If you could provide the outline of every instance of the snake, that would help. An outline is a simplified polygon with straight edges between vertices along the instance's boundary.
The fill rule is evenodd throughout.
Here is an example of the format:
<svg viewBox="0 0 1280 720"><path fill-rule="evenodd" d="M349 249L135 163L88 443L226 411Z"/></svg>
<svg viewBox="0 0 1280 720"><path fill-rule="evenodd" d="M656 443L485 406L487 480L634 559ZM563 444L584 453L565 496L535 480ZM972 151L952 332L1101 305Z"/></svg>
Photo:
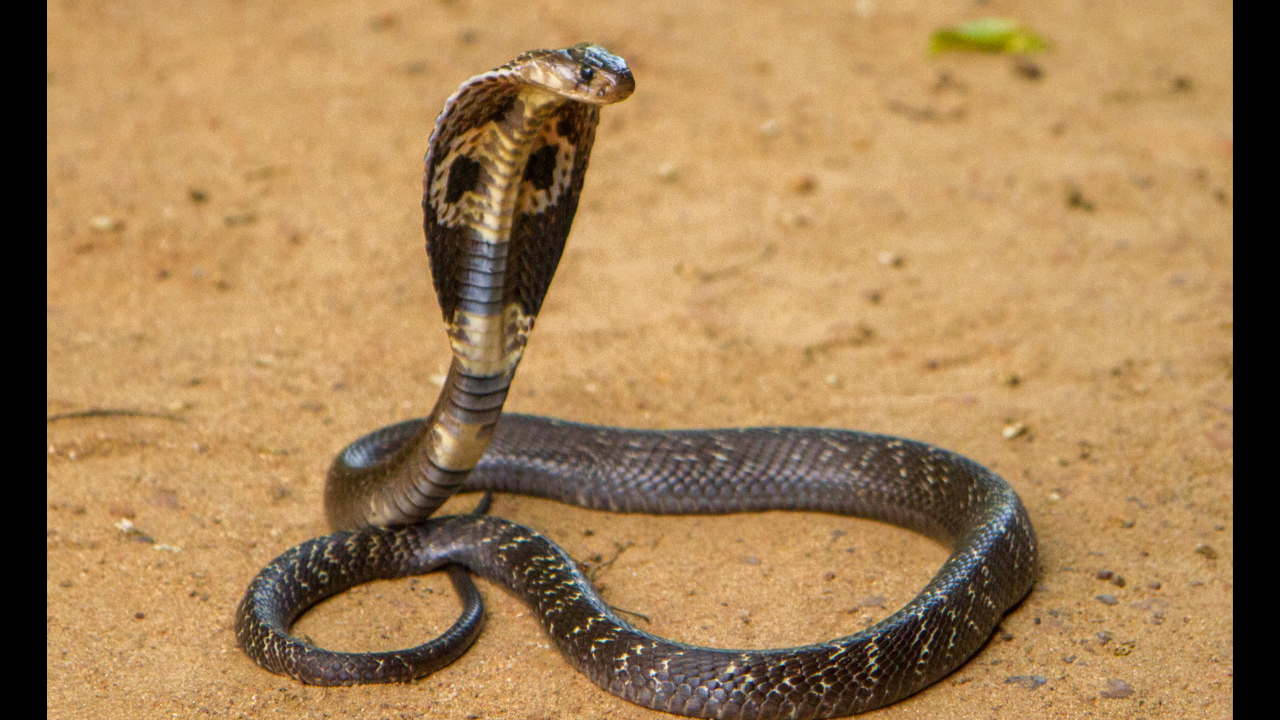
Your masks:
<svg viewBox="0 0 1280 720"><path fill-rule="evenodd" d="M431 134L422 182L426 249L453 356L438 400L428 416L383 427L352 442L335 459L325 482L325 512L334 532L290 548L255 575L238 607L234 626L239 646L258 666L308 684L337 685L409 681L442 669L465 652L479 634L485 611L471 574L500 585L530 606L563 658L604 690L640 706L693 717L779 719L843 717L898 702L950 674L985 645L1005 615L1030 592L1036 573L1037 539L1026 510L1015 491L994 472L958 454L917 441L849 430L785 427L702 430L643 430L596 426L501 411L518 364L565 245L579 199L602 107L630 97L636 85L627 62L598 45L584 44L556 50L534 50L464 82L445 103ZM528 527L486 513L493 492L538 496L585 508L622 513L715 514L787 510L857 516L899 525L950 545L951 555L918 595L888 617L852 635L812 645L764 650L715 648L670 641L629 625L596 591L581 565L554 542ZM364 582L443 570L462 599L463 613L441 636L412 649L385 652L333 652L289 634L293 622L313 604ZM466 515L432 516L457 491L487 491L481 507Z"/></svg>

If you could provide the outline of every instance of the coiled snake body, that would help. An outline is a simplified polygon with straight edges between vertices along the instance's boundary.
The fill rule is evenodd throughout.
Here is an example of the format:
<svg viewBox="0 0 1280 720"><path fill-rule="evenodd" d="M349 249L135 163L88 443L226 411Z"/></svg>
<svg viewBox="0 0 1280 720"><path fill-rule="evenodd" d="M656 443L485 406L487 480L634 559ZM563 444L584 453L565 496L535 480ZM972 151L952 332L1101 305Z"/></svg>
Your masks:
<svg viewBox="0 0 1280 720"><path fill-rule="evenodd" d="M1021 501L1002 479L965 457L914 441L857 432L808 428L648 431L589 426L533 416L499 415L527 337L562 252L581 189L601 105L626 99L635 87L625 62L595 45L532 52L464 83L439 116L426 159L423 200L428 252L455 359L432 415L377 430L351 444L336 459L326 484L326 512L337 532L289 549L255 577L237 611L236 630L240 646L258 665L307 683L333 685L411 680L441 668L464 652L479 632L483 607L466 570L504 586L530 605L566 659L601 687L633 703L688 716L726 718L812 718L845 716L901 700L955 670L983 645L1004 614L1029 591L1035 574L1036 538ZM776 650L723 650L672 642L638 630L615 615L564 550L527 527L481 514L425 519L459 488L541 496L592 509L649 513L726 513L786 509L874 517L951 543L953 553L924 590L904 608L860 633L821 644ZM338 653L319 649L288 634L292 622L313 603L365 581L423 573L446 567L465 604L462 616L443 636L414 649L380 653Z"/></svg>

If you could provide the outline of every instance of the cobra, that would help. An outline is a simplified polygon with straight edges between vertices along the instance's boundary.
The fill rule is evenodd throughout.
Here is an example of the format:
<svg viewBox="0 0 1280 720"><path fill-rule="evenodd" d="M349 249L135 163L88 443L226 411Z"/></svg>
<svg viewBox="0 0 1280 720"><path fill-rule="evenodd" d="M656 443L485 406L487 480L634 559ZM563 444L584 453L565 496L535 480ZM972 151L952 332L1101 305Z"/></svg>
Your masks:
<svg viewBox="0 0 1280 720"><path fill-rule="evenodd" d="M518 363L563 249L581 192L601 106L624 100L635 88L625 61L590 44L528 53L467 81L448 100L434 127L425 161L423 207L428 256L454 356L444 387L430 416L385 427L355 441L336 458L327 480L324 506L335 533L303 543L278 557L252 580L236 614L239 646L260 666L310 684L341 685L412 680L444 667L465 651L479 633L483 609L469 572L505 587L530 606L565 659L603 689L633 703L677 714L719 718L818 718L846 716L902 700L952 672L982 647L1004 615L1030 591L1036 571L1036 537L1021 500L999 476L960 455L915 441L852 431L807 428L647 431L591 426L532 416L499 416ZM727 650L671 642L633 627L609 608L568 553L529 528L482 513L428 518L457 490L520 493L613 512L681 514L803 510L867 517L903 526L951 544L951 556L917 597L882 621L852 635L809 646L768 650ZM311 605L360 583L445 569L463 600L463 615L442 637L406 651L343 654L318 648L289 634L291 623Z"/></svg>

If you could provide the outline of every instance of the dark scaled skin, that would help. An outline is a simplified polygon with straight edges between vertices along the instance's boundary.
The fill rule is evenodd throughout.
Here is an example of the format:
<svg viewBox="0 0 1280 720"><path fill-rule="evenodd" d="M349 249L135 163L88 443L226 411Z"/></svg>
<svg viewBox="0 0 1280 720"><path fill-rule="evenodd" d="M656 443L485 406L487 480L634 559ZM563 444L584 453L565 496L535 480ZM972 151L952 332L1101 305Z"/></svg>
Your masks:
<svg viewBox="0 0 1280 720"><path fill-rule="evenodd" d="M366 571L344 566L333 592L375 577L418 574L455 563L506 588L530 605L565 658L605 690L637 704L694 717L753 718L839 717L883 706L924 688L958 667L985 643L1003 615L1029 591L1035 575L1036 538L1020 500L1000 478L960 455L912 441L849 431L803 428L686 431L632 431L509 414L504 417L488 453L462 488L534 495L594 509L657 514L720 513L771 510L811 510L874 518L906 527L953 544L952 555L922 593L902 610L860 633L819 645L777 650L720 650L670 642L631 627L608 608L570 558L552 542L529 529L502 519L471 515L434 519L420 526L327 536L288 552L256 578L254 586L288 585L310 560L356 541L379 547ZM298 601L250 606L251 591L239 613L242 642L300 643L286 635L288 624L300 610ZM385 449L416 435L422 421L408 421L372 434L358 442ZM320 684L347 684L350 678L323 671L303 680ZM375 681L411 679L416 669L380 676ZM401 662L406 667L429 667L433 658ZM306 670L273 668L296 677Z"/></svg>
<svg viewBox="0 0 1280 720"><path fill-rule="evenodd" d="M912 695L956 669L982 647L1005 614L1030 591L1036 572L1036 538L1022 503L1003 479L962 456L914 441L850 431L803 428L679 431L633 431L500 413L526 339L556 269L578 204L601 106L627 98L635 84L624 61L595 45L533 52L468 81L447 101L429 145L424 180L424 225L434 281L454 352L454 361L432 416L383 428L355 441L336 458L326 485L326 512L335 529L398 524L334 533L290 549L257 574L237 611L235 629L241 649L260 666L311 684L341 685L412 680L442 668L465 651L478 635L483 610L468 571L502 585L530 606L564 657L600 687L632 703L694 717L778 719L840 717L876 708ZM772 650L723 650L671 642L631 627L603 602L573 560L552 542L523 526L482 514L424 519L457 490L485 490L538 496L597 510L661 514L697 514L799 509L870 518L906 527L950 544L952 555L922 592L904 608L860 633L810 646ZM444 635L416 648L386 653L334 653L289 635L290 624L312 604L363 582L430 572L446 568L464 603L463 615Z"/></svg>

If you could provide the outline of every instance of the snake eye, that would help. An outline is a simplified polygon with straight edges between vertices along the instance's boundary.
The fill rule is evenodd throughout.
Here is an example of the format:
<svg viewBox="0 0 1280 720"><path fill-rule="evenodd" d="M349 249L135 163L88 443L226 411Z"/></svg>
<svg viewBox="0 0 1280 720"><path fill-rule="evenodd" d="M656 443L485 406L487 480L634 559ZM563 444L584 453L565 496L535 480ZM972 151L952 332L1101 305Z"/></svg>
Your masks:
<svg viewBox="0 0 1280 720"><path fill-rule="evenodd" d="M594 78L595 72L593 68L585 65L581 67L579 74L579 80L583 83L589 83Z"/></svg>

